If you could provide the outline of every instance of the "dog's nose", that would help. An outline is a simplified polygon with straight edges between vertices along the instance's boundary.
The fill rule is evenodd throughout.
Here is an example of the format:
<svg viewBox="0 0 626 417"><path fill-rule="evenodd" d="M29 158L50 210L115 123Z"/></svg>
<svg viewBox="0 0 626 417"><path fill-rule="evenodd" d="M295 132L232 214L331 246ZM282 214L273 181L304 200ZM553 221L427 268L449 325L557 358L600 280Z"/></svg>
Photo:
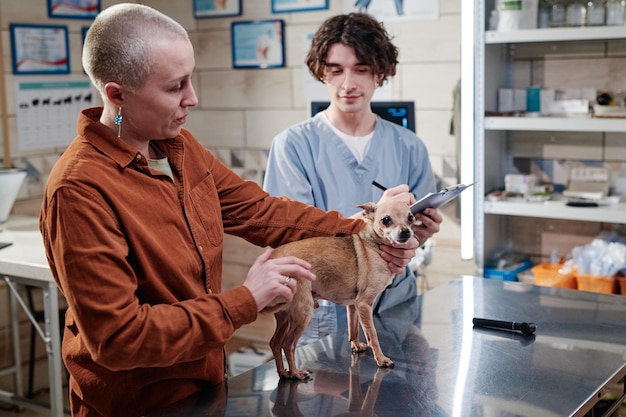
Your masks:
<svg viewBox="0 0 626 417"><path fill-rule="evenodd" d="M411 238L412 234L411 229L407 228L404 228L400 231L399 236L399 240L402 242L404 242Z"/></svg>

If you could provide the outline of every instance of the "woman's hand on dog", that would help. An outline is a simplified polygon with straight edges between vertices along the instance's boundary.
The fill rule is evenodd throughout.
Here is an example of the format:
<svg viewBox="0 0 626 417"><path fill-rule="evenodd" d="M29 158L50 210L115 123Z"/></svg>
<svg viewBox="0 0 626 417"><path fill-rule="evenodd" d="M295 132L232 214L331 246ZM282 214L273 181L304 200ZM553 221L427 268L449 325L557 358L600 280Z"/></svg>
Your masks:
<svg viewBox="0 0 626 417"><path fill-rule="evenodd" d="M310 271L311 265L307 262L301 259L291 256L273 259L269 259L272 249L269 249L257 258L251 267L243 284L250 290L257 304L257 310L260 311L278 296L283 296L286 300L291 301L297 288L297 279L307 279L313 281L317 277ZM291 277L294 279L287 279Z"/></svg>

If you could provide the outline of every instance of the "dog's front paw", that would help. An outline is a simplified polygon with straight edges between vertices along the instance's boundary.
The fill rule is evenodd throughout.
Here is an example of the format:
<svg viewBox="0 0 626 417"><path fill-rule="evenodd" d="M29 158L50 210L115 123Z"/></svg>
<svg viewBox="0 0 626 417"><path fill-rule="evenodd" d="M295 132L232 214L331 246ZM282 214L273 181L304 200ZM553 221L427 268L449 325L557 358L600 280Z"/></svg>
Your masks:
<svg viewBox="0 0 626 417"><path fill-rule="evenodd" d="M381 357L383 358L376 358L376 361L379 367L384 368L393 368L394 366L394 362L387 357L383 356Z"/></svg>
<svg viewBox="0 0 626 417"><path fill-rule="evenodd" d="M352 341L351 344L352 352L355 353L361 353L366 351L367 349L367 344L365 343L356 342Z"/></svg>
<svg viewBox="0 0 626 417"><path fill-rule="evenodd" d="M285 373L280 374L281 379L297 380L302 381L306 381L311 380L311 376L309 371L299 370L292 371L290 370L288 371L283 372Z"/></svg>

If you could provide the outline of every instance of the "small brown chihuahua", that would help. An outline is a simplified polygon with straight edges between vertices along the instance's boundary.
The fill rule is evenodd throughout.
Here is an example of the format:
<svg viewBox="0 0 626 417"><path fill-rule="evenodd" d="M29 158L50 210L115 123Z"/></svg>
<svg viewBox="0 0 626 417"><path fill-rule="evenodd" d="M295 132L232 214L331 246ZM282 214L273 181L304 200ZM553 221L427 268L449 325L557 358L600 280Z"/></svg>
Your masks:
<svg viewBox="0 0 626 417"><path fill-rule="evenodd" d="M274 313L277 324L275 332L270 342L278 373L283 378L304 380L309 378L308 372L295 368L295 347L311 318L318 299L324 299L347 307L349 340L354 353L364 352L370 346L379 367L393 367L393 363L381 350L372 316L372 306L377 296L391 283L394 274L390 271L387 262L380 255L379 244L405 243L414 236L412 228L415 219L407 204L401 201L388 200L381 204L369 203L361 205L366 225L359 233L348 237L317 237L289 243L274 249L271 258L294 256L307 261L312 265L312 271L317 277L316 281L297 280L297 289L291 302L287 302L284 297L278 297L261 311L265 313ZM368 343L360 343L358 327L359 321ZM284 351L289 369L285 369L282 357Z"/></svg>

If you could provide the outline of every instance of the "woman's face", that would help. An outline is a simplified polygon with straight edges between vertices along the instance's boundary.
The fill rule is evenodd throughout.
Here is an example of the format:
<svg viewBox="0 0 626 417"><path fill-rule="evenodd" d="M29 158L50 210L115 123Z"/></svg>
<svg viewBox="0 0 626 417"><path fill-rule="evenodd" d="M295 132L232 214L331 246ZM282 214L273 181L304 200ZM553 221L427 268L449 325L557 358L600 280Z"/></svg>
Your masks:
<svg viewBox="0 0 626 417"><path fill-rule="evenodd" d="M151 140L171 138L176 137L180 132L183 125L187 121L188 108L197 105L198 101L191 82L192 73L195 66L195 61L193 48L190 42L184 39L170 40L161 39L156 41L153 50L153 69L142 88L135 92L125 92L125 99L123 109L123 131L122 136L125 140L142 142Z"/></svg>

